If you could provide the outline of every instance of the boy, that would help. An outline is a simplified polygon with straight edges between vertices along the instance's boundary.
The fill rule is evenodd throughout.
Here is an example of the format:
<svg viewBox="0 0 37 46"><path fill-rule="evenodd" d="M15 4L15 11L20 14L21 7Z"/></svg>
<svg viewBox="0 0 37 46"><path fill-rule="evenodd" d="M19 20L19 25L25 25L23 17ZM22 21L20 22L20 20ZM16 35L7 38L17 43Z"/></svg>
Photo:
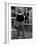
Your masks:
<svg viewBox="0 0 37 46"><path fill-rule="evenodd" d="M20 30L22 33L22 38L24 38L24 12L21 11L21 9L18 9L18 12L16 18L16 26L18 27L17 32L17 39L18 39L20 35Z"/></svg>

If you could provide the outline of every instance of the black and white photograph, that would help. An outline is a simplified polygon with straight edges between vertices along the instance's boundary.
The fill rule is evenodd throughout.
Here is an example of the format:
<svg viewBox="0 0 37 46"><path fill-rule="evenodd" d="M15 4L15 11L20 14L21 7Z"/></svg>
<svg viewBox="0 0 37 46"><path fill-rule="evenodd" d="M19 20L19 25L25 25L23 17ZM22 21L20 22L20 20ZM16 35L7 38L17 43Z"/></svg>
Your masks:
<svg viewBox="0 0 37 46"><path fill-rule="evenodd" d="M6 46L4 45L11 46L37 46L37 0L0 0L0 46L4 46L2 45Z"/></svg>
<svg viewBox="0 0 37 46"><path fill-rule="evenodd" d="M15 6L11 6L11 40L14 39L31 39L32 37L32 7L23 7Z"/></svg>

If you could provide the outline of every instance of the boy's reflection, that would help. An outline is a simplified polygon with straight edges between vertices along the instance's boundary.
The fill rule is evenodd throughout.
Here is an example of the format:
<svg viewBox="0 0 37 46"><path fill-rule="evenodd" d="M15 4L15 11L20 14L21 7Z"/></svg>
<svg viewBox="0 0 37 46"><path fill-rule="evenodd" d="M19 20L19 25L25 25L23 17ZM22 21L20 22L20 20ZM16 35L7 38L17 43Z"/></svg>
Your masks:
<svg viewBox="0 0 37 46"><path fill-rule="evenodd" d="M29 25L29 12L27 8L25 18L25 23L28 23Z"/></svg>

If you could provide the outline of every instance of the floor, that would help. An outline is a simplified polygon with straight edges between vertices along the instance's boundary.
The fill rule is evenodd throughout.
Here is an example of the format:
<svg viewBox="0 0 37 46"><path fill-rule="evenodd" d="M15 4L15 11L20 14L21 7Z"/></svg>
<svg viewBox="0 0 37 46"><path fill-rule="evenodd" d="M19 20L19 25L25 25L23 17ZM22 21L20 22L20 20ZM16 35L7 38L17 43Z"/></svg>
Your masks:
<svg viewBox="0 0 37 46"><path fill-rule="evenodd" d="M24 38L22 36L22 32L20 32L20 34L18 38L18 39L25 39L32 38L32 25L24 25ZM17 39L17 29L16 31L14 30L12 31L11 32L11 39Z"/></svg>

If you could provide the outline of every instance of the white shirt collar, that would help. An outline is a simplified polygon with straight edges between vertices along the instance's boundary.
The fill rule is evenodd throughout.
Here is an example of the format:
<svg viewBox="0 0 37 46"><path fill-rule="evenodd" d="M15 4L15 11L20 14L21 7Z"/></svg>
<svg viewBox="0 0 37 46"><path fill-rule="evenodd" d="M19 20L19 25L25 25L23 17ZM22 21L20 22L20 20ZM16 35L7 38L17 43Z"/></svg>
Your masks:
<svg viewBox="0 0 37 46"><path fill-rule="evenodd" d="M22 15L24 13L22 12L23 13L18 13L18 15Z"/></svg>

